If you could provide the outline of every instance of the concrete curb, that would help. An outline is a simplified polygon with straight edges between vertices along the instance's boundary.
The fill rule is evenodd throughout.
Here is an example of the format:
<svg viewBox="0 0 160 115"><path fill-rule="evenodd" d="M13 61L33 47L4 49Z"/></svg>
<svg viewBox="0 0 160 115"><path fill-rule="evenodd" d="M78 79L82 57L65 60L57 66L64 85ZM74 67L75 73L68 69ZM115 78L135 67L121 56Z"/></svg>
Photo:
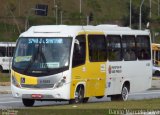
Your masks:
<svg viewBox="0 0 160 115"><path fill-rule="evenodd" d="M154 86L149 89L147 90L160 90L160 88L158 88Z"/></svg>
<svg viewBox="0 0 160 115"><path fill-rule="evenodd" d="M152 77L152 80L160 80L160 77Z"/></svg>
<svg viewBox="0 0 160 115"><path fill-rule="evenodd" d="M10 82L0 82L0 86L10 86Z"/></svg>
<svg viewBox="0 0 160 115"><path fill-rule="evenodd" d="M0 91L0 94L11 94L11 91Z"/></svg>

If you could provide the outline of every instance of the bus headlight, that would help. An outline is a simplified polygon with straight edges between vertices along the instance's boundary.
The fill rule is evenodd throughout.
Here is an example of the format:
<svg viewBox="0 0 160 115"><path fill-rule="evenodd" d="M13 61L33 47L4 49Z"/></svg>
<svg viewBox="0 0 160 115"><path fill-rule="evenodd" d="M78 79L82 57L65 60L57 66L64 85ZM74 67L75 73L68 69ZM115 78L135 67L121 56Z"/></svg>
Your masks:
<svg viewBox="0 0 160 115"><path fill-rule="evenodd" d="M66 83L66 77L63 77L61 80L56 83L55 82L54 88L58 88L62 86Z"/></svg>
<svg viewBox="0 0 160 115"><path fill-rule="evenodd" d="M19 83L17 82L16 78L12 76L12 84L19 88L21 87Z"/></svg>

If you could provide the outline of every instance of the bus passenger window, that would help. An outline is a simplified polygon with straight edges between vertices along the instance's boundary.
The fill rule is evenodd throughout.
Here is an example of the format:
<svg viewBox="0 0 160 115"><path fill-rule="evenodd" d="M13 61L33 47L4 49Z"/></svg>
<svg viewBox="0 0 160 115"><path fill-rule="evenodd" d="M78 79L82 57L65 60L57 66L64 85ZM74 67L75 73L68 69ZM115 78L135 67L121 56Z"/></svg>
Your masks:
<svg viewBox="0 0 160 115"><path fill-rule="evenodd" d="M105 40L105 36L103 35L90 35L88 36L89 46L89 60L92 62L102 62L107 60L106 44Z"/></svg>
<svg viewBox="0 0 160 115"><path fill-rule="evenodd" d="M12 57L14 52L14 48L16 47L7 47L7 55L8 57Z"/></svg>
<svg viewBox="0 0 160 115"><path fill-rule="evenodd" d="M132 61L137 59L136 52L135 37L130 35L123 35L122 38L122 45L123 49L122 47L123 53L123 57L125 61Z"/></svg>
<svg viewBox="0 0 160 115"><path fill-rule="evenodd" d="M6 47L0 47L0 57L5 57L6 55Z"/></svg>
<svg viewBox="0 0 160 115"><path fill-rule="evenodd" d="M73 67L79 66L85 64L85 61L86 57L85 59L86 55L86 42L85 35L80 35L76 37L74 45L73 57L72 64Z"/></svg>
<svg viewBox="0 0 160 115"><path fill-rule="evenodd" d="M107 38L108 44L107 42L108 54L109 61L121 61L122 60L122 56L121 43L121 37L117 35L108 35Z"/></svg>
<svg viewBox="0 0 160 115"><path fill-rule="evenodd" d="M150 49L150 41L149 36L139 36L141 35L137 36L136 41L137 45L137 49L138 59L141 60L150 60L151 59L151 55L150 52L151 54Z"/></svg>
<svg viewBox="0 0 160 115"><path fill-rule="evenodd" d="M156 50L158 51L152 51L155 52L155 61L155 65L158 65L158 63L160 60L160 51ZM152 55L153 57L154 55L154 54ZM153 58L154 60L154 57Z"/></svg>

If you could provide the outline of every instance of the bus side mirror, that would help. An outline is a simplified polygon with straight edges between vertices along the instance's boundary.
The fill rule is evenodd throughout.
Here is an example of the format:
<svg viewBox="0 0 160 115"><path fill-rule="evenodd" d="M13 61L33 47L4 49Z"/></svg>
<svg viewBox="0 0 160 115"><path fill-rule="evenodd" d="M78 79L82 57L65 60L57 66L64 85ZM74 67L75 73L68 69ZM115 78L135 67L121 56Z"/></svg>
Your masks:
<svg viewBox="0 0 160 115"><path fill-rule="evenodd" d="M74 49L76 52L80 52L80 45L79 40L75 39L74 48Z"/></svg>

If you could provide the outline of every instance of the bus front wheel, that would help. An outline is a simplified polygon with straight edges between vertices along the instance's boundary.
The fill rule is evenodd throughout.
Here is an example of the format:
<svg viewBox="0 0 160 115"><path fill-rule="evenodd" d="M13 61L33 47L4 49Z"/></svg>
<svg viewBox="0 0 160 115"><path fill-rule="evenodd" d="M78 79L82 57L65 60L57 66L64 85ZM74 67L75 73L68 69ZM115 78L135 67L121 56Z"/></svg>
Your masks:
<svg viewBox="0 0 160 115"><path fill-rule="evenodd" d="M87 103L89 99L89 97L87 97L83 99L83 103Z"/></svg>
<svg viewBox="0 0 160 115"><path fill-rule="evenodd" d="M30 99L22 99L23 104L27 107L30 107L34 105L35 101L36 100Z"/></svg>
<svg viewBox="0 0 160 115"><path fill-rule="evenodd" d="M75 99L73 99L69 100L69 104L83 103L84 102L85 104L88 100L88 98L84 98L84 88L85 87L79 86L76 91L75 94Z"/></svg>

